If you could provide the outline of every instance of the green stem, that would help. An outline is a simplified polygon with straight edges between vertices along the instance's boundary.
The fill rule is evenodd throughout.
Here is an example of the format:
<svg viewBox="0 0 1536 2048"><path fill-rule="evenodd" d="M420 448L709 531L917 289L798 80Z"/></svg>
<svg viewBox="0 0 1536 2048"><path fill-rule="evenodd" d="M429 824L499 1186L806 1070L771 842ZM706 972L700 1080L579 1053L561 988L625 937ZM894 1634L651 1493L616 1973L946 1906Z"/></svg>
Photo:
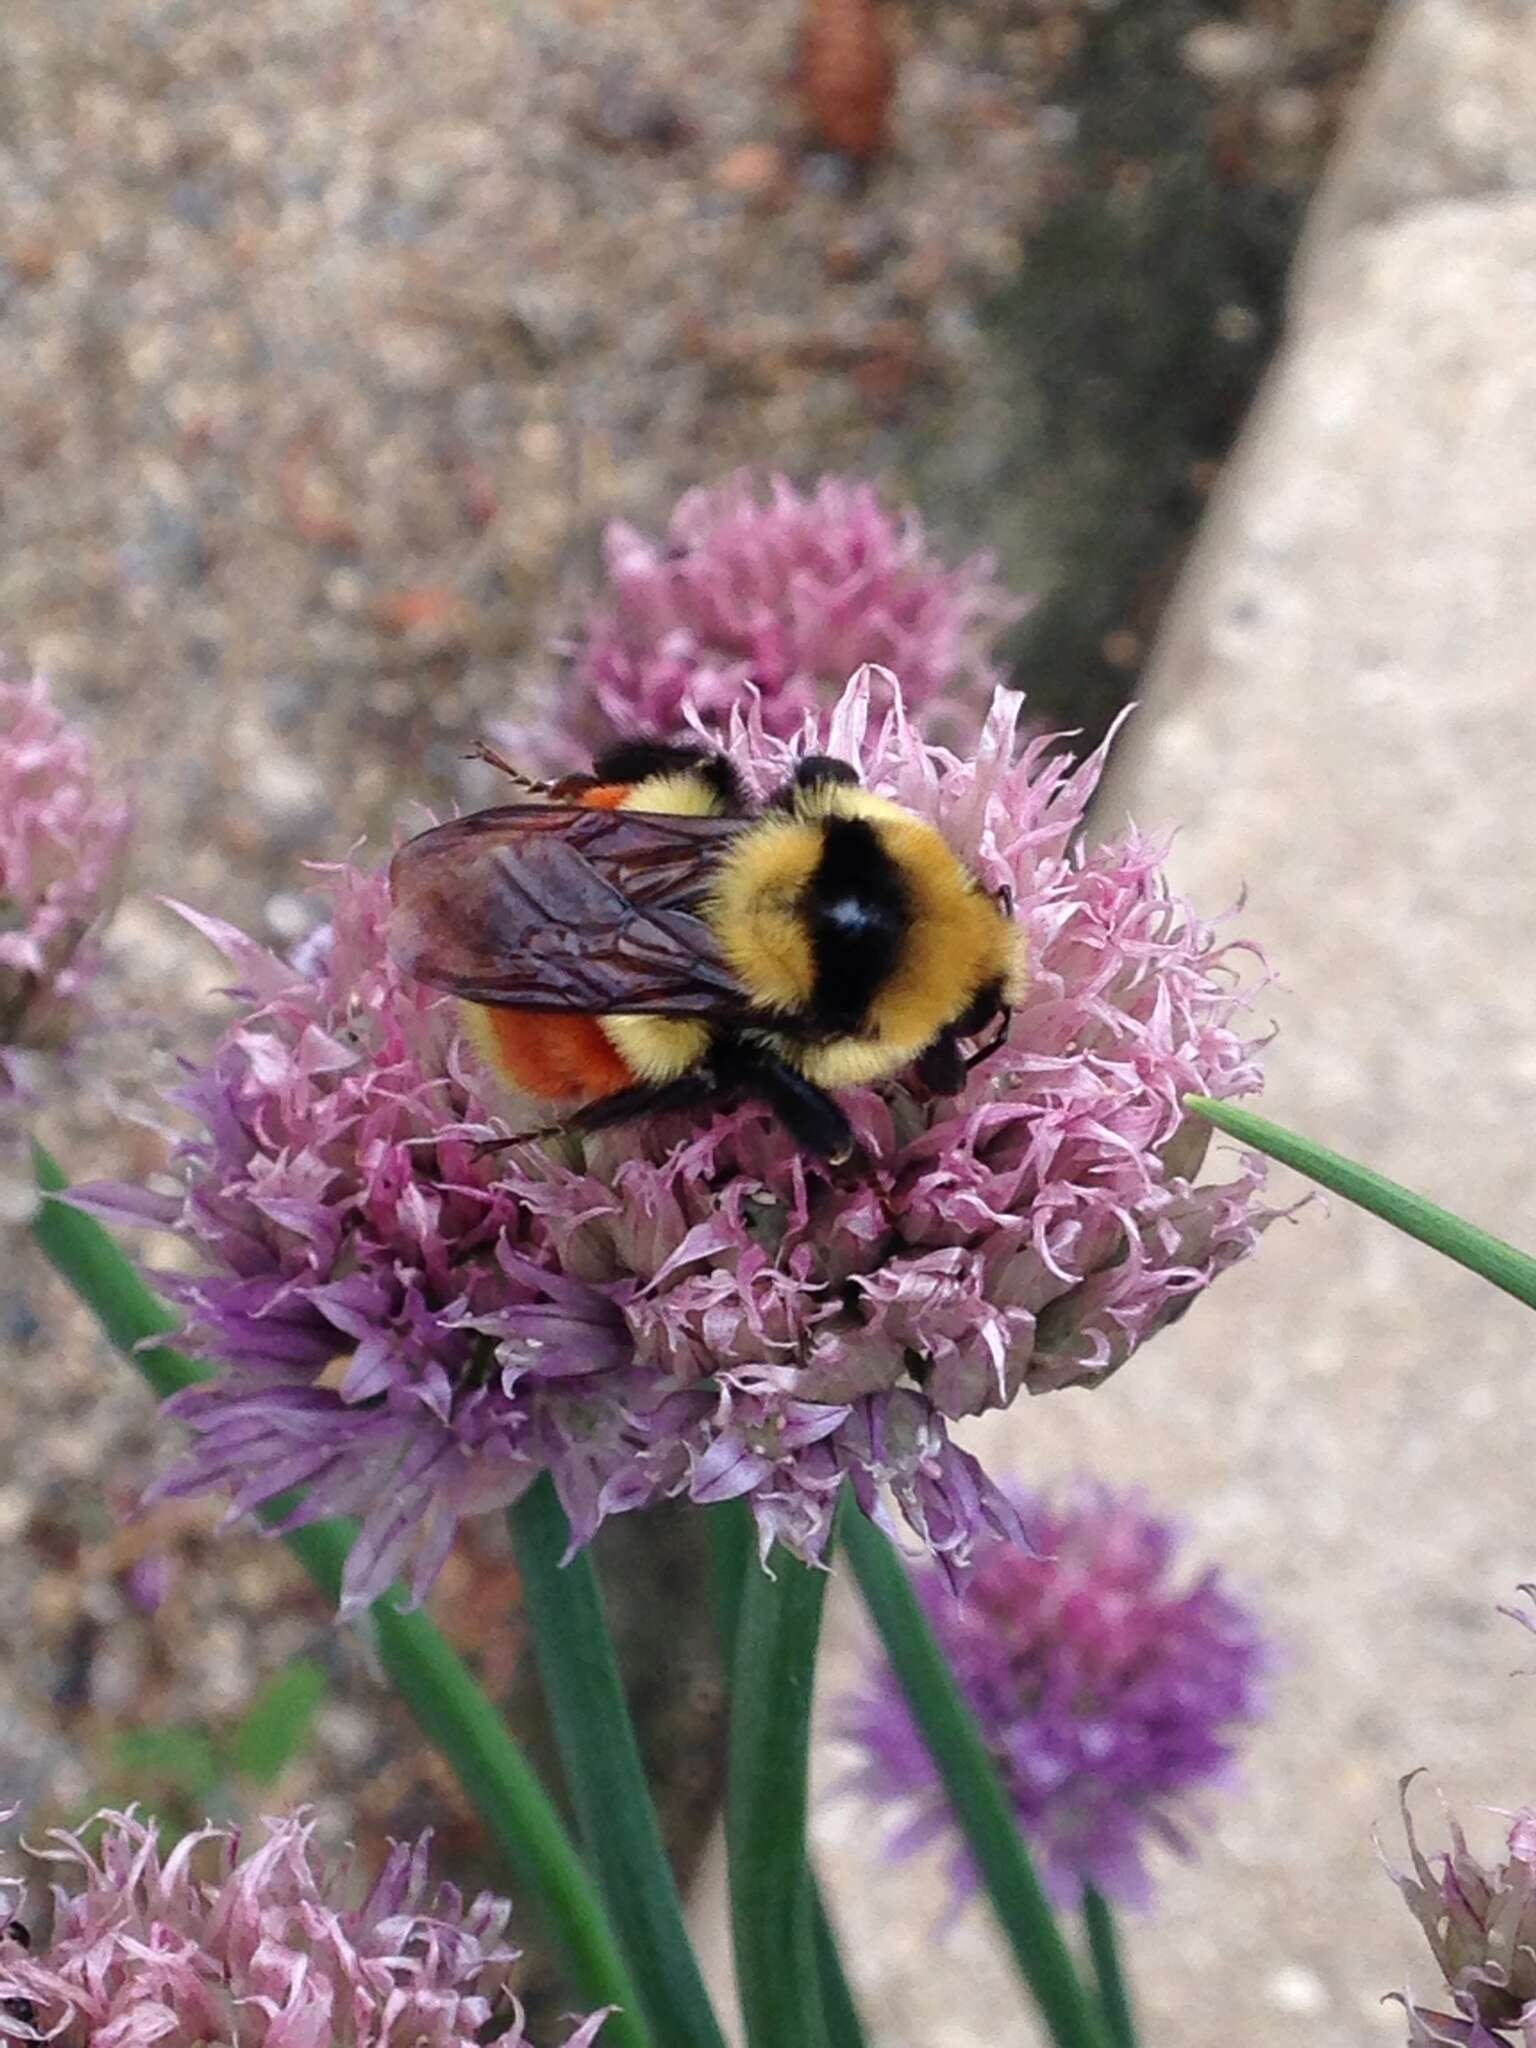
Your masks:
<svg viewBox="0 0 1536 2048"><path fill-rule="evenodd" d="M815 1877L810 1875L812 1930L828 2048L867 2048L861 2019L848 1984L836 1935Z"/></svg>
<svg viewBox="0 0 1536 2048"><path fill-rule="evenodd" d="M1124 1975L1113 1913L1109 1903L1094 1886L1085 1886L1083 1897L1084 1923L1101 2006L1115 2048L1137 2048L1137 2039L1127 1983Z"/></svg>
<svg viewBox="0 0 1536 2048"><path fill-rule="evenodd" d="M739 1626L742 1598L749 1570L758 1569L755 1521L746 1498L717 1504L707 1511L707 1526L710 1543L710 1574L718 1640L727 1684L731 1678Z"/></svg>
<svg viewBox="0 0 1536 2048"><path fill-rule="evenodd" d="M543 1474L508 1514L535 1656L583 1843L641 1993L643 2005L658 2039L669 2048L723 2048L723 2041L685 1928L679 1896L660 1836L590 1559L583 1551L564 1562L570 1542L569 1526L548 1474Z"/></svg>
<svg viewBox="0 0 1536 2048"><path fill-rule="evenodd" d="M400 1612L392 1592L373 1605L371 1615L380 1661L426 1738L442 1753L519 1883L532 1894L567 1959L576 1991L589 2004L621 2007L603 2033L621 2048L652 2048L636 1992L600 1902L555 1809L502 1721L457 1655L424 1614ZM45 1194L31 1231L43 1254L162 1399L212 1376L175 1348L153 1342L176 1326L176 1316L147 1286L98 1221L48 1196L69 1185L54 1159L35 1147L36 1173ZM283 1539L318 1585L335 1602L355 1528L334 1519L291 1530ZM280 1519L292 1501L274 1501L261 1511L266 1520Z"/></svg>
<svg viewBox="0 0 1536 2048"><path fill-rule="evenodd" d="M568 1954L584 1999L623 2008L602 2031L642 2048L655 2040L642 2019L643 2003L591 1881L554 1806L497 1712L452 1648L423 1614L402 1612L388 1596L372 1607L372 1622L380 1663L426 1738L450 1763L465 1793L527 1889L536 1898ZM333 1520L293 1530L284 1540L332 1599L339 1598L342 1570L356 1530Z"/></svg>
<svg viewBox="0 0 1536 2048"><path fill-rule="evenodd" d="M1383 1176L1315 1142L1288 1131L1248 1111L1198 1095L1185 1096L1184 1106L1235 1138L1293 1168L1459 1264L1531 1308L1536 1308L1536 1259Z"/></svg>
<svg viewBox="0 0 1536 2048"><path fill-rule="evenodd" d="M48 1260L98 1320L112 1344L128 1356L161 1400L212 1376L176 1349L152 1341L178 1328L179 1316L149 1289L124 1253L98 1221L65 1204L45 1197L66 1191L69 1183L58 1163L40 1145L33 1145L33 1164L38 1185L44 1196L31 1226L32 1237Z"/></svg>
<svg viewBox="0 0 1536 2048"><path fill-rule="evenodd" d="M806 1857L807 1771L815 1661L828 1575L775 1548L767 1570L749 1570L744 1577L732 1675L727 1810L727 1836L735 1959L749 2048L828 2048L818 1969L813 1898Z"/></svg>
<svg viewBox="0 0 1536 2048"><path fill-rule="evenodd" d="M1000 1777L901 1564L887 1540L862 1513L848 1511L843 1524L844 1542L862 1593L911 1712L929 1750L1023 1978L1059 2048L1111 2048L1096 2004L1084 1987L1020 1835Z"/></svg>
<svg viewBox="0 0 1536 2048"><path fill-rule="evenodd" d="M743 1595L748 1573L759 1570L754 1517L745 1498L719 1504L708 1511L711 1543L711 1574L720 1640L728 1678L732 1670ZM808 1866L816 1959L830 2048L866 2048L863 2027L847 1980L836 1936L812 1867Z"/></svg>

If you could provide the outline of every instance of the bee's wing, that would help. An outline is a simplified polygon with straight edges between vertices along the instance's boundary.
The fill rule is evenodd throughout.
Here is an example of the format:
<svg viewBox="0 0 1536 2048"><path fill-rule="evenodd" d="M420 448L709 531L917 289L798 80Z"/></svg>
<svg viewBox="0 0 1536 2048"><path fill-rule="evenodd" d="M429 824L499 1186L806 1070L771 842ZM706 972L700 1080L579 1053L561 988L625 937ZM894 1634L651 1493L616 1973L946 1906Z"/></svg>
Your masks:
<svg viewBox="0 0 1536 2048"><path fill-rule="evenodd" d="M673 1014L725 1019L741 1015L745 999L700 911L722 854L744 827L741 818L676 816L549 803L496 807L434 828L401 846L391 865L390 951L408 973L429 984L488 1005L546 1011Z"/></svg>

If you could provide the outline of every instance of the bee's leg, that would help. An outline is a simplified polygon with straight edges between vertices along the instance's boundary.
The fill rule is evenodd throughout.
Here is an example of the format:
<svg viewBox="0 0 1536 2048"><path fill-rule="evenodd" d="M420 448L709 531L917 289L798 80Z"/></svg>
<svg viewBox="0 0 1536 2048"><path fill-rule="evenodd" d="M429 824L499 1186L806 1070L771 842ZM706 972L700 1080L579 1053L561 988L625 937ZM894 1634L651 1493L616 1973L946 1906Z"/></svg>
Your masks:
<svg viewBox="0 0 1536 2048"><path fill-rule="evenodd" d="M749 1095L767 1104L791 1136L804 1149L836 1166L848 1163L857 1149L852 1127L836 1100L766 1048L721 1045L717 1059L667 1082L632 1086L584 1105L555 1128L591 1132L612 1128L658 1114L723 1106Z"/></svg>
<svg viewBox="0 0 1536 2048"><path fill-rule="evenodd" d="M953 1027L948 1027L924 1050L915 1063L916 1074L932 1092L939 1095L956 1095L963 1089L969 1062L960 1051L957 1035Z"/></svg>
<svg viewBox="0 0 1536 2048"><path fill-rule="evenodd" d="M722 1091L719 1079L709 1069L696 1069L671 1081L657 1084L638 1084L606 1095L579 1107L559 1120L500 1138L481 1141L474 1150L477 1158L487 1157L522 1144L557 1137L569 1131L594 1132L638 1121L649 1115L700 1108L720 1100Z"/></svg>
<svg viewBox="0 0 1536 2048"><path fill-rule="evenodd" d="M804 757L797 766L793 775L772 798L770 808L793 810L798 797L829 784L841 785L858 784L858 771L850 764L830 756L817 754Z"/></svg>
<svg viewBox="0 0 1536 2048"><path fill-rule="evenodd" d="M591 1132L617 1127L656 1114L702 1108L719 1102L723 1093L720 1079L711 1067L695 1068L667 1082L636 1084L589 1102L567 1117L559 1128Z"/></svg>
<svg viewBox="0 0 1536 2048"><path fill-rule="evenodd" d="M472 1155L476 1161L482 1161L523 1144L559 1135L564 1128L563 1124L549 1124L499 1138L480 1140L475 1143Z"/></svg>
<svg viewBox="0 0 1536 2048"><path fill-rule="evenodd" d="M846 1114L832 1097L789 1066L774 1062L763 1074L761 1094L799 1145L833 1165L847 1164L857 1151L857 1142Z"/></svg>
<svg viewBox="0 0 1536 2048"><path fill-rule="evenodd" d="M996 1011L996 1023L992 1034L968 1053L962 1053L959 1040L970 1033L964 1028L965 1021L948 1027L924 1050L915 1063L915 1072L934 1094L951 1095L960 1093L970 1072L997 1052L1008 1039L1013 1011L1003 1004Z"/></svg>
<svg viewBox="0 0 1536 2048"><path fill-rule="evenodd" d="M1006 1043L1011 1029L1013 1011L1011 1006L1003 1005L998 1009L996 1026L992 1037L971 1052L966 1058L964 1064L967 1071L988 1059Z"/></svg>
<svg viewBox="0 0 1536 2048"><path fill-rule="evenodd" d="M740 1070L729 1074L741 1091L767 1103L799 1146L834 1165L848 1163L857 1149L851 1123L835 1099L766 1047L735 1047Z"/></svg>

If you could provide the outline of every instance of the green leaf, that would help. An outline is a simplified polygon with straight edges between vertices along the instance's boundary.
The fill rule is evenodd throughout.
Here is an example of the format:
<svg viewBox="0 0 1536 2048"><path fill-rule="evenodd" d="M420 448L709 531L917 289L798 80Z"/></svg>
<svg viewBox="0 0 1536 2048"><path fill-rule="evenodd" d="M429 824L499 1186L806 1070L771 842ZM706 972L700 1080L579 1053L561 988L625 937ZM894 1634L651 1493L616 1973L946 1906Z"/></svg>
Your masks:
<svg viewBox="0 0 1536 2048"><path fill-rule="evenodd" d="M685 1927L679 1895L662 1843L590 1558L583 1550L567 1558L571 1532L550 1478L544 1473L508 1514L536 1661L586 1855L596 1875L656 2038L668 2048L724 2048Z"/></svg>
<svg viewBox="0 0 1536 2048"><path fill-rule="evenodd" d="M741 1604L748 1571L757 1567L757 1547L755 1521L746 1498L740 1498L718 1504L706 1510L710 1547L710 1576L717 1634L727 1685L731 1677L740 1618Z"/></svg>
<svg viewBox="0 0 1536 2048"><path fill-rule="evenodd" d="M745 1497L718 1504L707 1511L711 1546L711 1573L718 1628L728 1679L732 1672L742 1601L748 1572L758 1570L755 1521ZM866 2048L862 2024L848 1984L835 1933L813 1870L807 1870L812 1893L812 1923L818 1974L830 2048Z"/></svg>
<svg viewBox="0 0 1536 2048"><path fill-rule="evenodd" d="M1323 1146L1231 1104L1196 1095L1185 1096L1184 1106L1231 1136L1302 1173L1469 1270L1530 1307L1536 1308L1536 1259L1387 1178Z"/></svg>
<svg viewBox="0 0 1536 2048"><path fill-rule="evenodd" d="M638 1998L603 1908L552 1803L500 1717L457 1655L424 1614L400 1612L397 1588L370 1609L373 1638L382 1667L424 1734L450 1765L490 1836L536 1904L568 1960L574 1985L586 2004L621 2008L604 2028L604 2048L652 2048ZM148 1288L99 1223L61 1201L44 1200L32 1225L32 1236L46 1257L161 1397L212 1377L182 1353L154 1341L176 1325L176 1316ZM310 1524L286 1533L282 1540L334 1603L357 1529L340 1519ZM57 1163L39 1147L33 1147L39 1187L55 1194L69 1185ZM282 1499L262 1509L263 1518L276 1522L294 1503Z"/></svg>
<svg viewBox="0 0 1536 2048"><path fill-rule="evenodd" d="M230 1765L239 1775L262 1787L272 1784L301 1752L308 1738L313 1718L328 1686L325 1670L313 1659L299 1658L265 1682L229 1740Z"/></svg>
<svg viewBox="0 0 1536 2048"><path fill-rule="evenodd" d="M1058 2048L1112 2048L1096 2000L1086 1991L1038 1879L991 1755L934 1637L904 1569L887 1540L864 1515L850 1508L843 1520L843 1539L862 1593L915 1722L929 1750L1020 1971Z"/></svg>
<svg viewBox="0 0 1536 2048"><path fill-rule="evenodd" d="M193 1802L207 1802L223 1776L218 1755L207 1730L191 1726L149 1726L120 1731L111 1745L112 1764L128 1781L146 1781L179 1794Z"/></svg>
<svg viewBox="0 0 1536 2048"><path fill-rule="evenodd" d="M742 1587L732 1678L726 1828L735 1960L749 2048L829 2048L817 1957L816 1914L806 1854L807 1770L814 1671L828 1572L808 1566L776 1547L765 1568L750 1567Z"/></svg>
<svg viewBox="0 0 1536 2048"><path fill-rule="evenodd" d="M1137 2040L1128 1988L1124 1974L1112 1909L1102 1894L1094 1886L1086 1886L1083 1895L1084 1923L1101 2006L1115 2048L1137 2048Z"/></svg>

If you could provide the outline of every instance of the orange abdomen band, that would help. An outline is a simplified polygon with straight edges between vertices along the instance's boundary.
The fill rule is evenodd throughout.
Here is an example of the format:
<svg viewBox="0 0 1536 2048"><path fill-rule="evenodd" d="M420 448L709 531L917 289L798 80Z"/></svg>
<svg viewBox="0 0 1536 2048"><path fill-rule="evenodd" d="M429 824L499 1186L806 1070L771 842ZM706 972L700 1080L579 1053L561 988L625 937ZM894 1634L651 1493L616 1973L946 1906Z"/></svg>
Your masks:
<svg viewBox="0 0 1536 2048"><path fill-rule="evenodd" d="M598 1099L632 1085L636 1077L594 1017L576 1013L526 1011L465 1003L462 1008L469 1037L482 1058L510 1087L549 1102L583 1102ZM575 800L588 808L617 809L631 785L598 784L582 792Z"/></svg>
<svg viewBox="0 0 1536 2048"><path fill-rule="evenodd" d="M603 1097L633 1084L635 1076L594 1017L577 1014L549 1013L465 1005L466 1019L473 1042L487 1064L512 1087L545 1101L585 1102Z"/></svg>
<svg viewBox="0 0 1536 2048"><path fill-rule="evenodd" d="M580 806L607 810L615 810L621 807L634 784L595 784L580 793L575 799Z"/></svg>

